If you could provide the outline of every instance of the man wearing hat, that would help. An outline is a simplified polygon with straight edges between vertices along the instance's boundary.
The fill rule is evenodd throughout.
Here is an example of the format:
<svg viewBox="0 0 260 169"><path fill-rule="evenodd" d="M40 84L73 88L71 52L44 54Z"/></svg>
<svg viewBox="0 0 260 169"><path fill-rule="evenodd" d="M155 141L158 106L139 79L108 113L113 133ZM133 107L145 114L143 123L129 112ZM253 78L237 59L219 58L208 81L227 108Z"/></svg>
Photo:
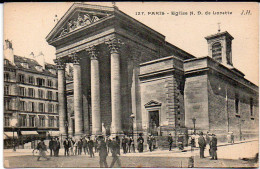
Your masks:
<svg viewBox="0 0 260 169"><path fill-rule="evenodd" d="M100 158L99 164L100 162L100 167L101 169L104 165L106 169L107 167L108 169L107 160L107 156L108 156L106 144L104 140L103 136L99 136L99 141L97 149L98 149Z"/></svg>
<svg viewBox="0 0 260 169"><path fill-rule="evenodd" d="M114 165L116 161L117 163L119 168L120 166L121 168L121 163L119 158L118 155L120 155L120 146L117 142L115 137L114 137L112 142L111 143L111 151L113 159L110 166L111 169Z"/></svg>
<svg viewBox="0 0 260 169"><path fill-rule="evenodd" d="M206 146L206 142L204 137L203 136L203 132L201 132L199 138L198 137L198 142L200 150L200 158L205 158L204 155L204 151Z"/></svg>
<svg viewBox="0 0 260 169"><path fill-rule="evenodd" d="M217 151L216 153L217 149L217 139L215 134L212 134L212 138L210 142L211 156L212 156L211 160L217 160Z"/></svg>
<svg viewBox="0 0 260 169"><path fill-rule="evenodd" d="M169 151L171 151L173 140L173 139L171 135L171 132L168 137L169 147Z"/></svg>

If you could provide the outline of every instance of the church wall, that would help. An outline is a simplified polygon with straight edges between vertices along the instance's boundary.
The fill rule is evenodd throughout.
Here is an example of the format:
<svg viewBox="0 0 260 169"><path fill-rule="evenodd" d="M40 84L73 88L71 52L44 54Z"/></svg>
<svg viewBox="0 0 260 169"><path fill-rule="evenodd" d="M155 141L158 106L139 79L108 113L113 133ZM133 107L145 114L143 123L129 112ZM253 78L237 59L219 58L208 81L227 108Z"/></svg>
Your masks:
<svg viewBox="0 0 260 169"><path fill-rule="evenodd" d="M210 131L218 134L219 140L222 141L226 141L227 137L226 136L228 132L228 117L229 119L229 131L234 132L235 140L240 140L240 135L246 139L251 138L257 135L258 127L258 113L255 113L255 111L258 111L257 99L251 92L247 92L246 88L241 88L237 85L229 83L221 78L210 73L208 80L209 108L209 117ZM253 111L254 111L254 118L250 114L250 98L254 98L252 99L255 100ZM235 102L235 97L239 97L239 113L236 113ZM226 95L228 96L228 110L227 106Z"/></svg>
<svg viewBox="0 0 260 169"><path fill-rule="evenodd" d="M196 121L195 126L197 131L205 131L209 129L208 105L208 101L207 76L206 74L202 74L194 76L186 77L185 84L184 95L185 115L185 125L188 129L193 130L193 125L192 118L196 118Z"/></svg>

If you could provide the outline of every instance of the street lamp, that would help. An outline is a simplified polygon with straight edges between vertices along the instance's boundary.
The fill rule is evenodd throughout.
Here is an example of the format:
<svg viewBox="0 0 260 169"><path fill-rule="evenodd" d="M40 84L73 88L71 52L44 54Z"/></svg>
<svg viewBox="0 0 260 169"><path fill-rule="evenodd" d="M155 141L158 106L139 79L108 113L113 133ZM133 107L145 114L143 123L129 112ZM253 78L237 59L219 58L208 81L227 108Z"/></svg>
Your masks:
<svg viewBox="0 0 260 169"><path fill-rule="evenodd" d="M196 118L194 117L193 116L192 120L194 127L194 135L196 132L195 126L196 122Z"/></svg>
<svg viewBox="0 0 260 169"><path fill-rule="evenodd" d="M68 138L68 125L69 127L68 121L65 121L65 128L66 134L66 138Z"/></svg>
<svg viewBox="0 0 260 169"><path fill-rule="evenodd" d="M134 121L135 115L132 113L130 116L130 117L132 120L132 137L134 140Z"/></svg>
<svg viewBox="0 0 260 169"><path fill-rule="evenodd" d="M13 151L16 151L14 137L14 132L15 128L17 125L17 119L12 119L11 121L11 125L13 133Z"/></svg>

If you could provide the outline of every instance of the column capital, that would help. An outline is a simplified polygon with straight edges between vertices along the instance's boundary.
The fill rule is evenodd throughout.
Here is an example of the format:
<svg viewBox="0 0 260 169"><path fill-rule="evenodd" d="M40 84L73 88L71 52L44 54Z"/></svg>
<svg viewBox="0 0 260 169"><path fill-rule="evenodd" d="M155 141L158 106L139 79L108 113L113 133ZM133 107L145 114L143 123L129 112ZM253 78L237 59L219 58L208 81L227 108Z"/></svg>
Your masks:
<svg viewBox="0 0 260 169"><path fill-rule="evenodd" d="M65 69L66 65L66 62L63 60L59 58L58 59L54 59L54 63L56 63L58 69Z"/></svg>
<svg viewBox="0 0 260 169"><path fill-rule="evenodd" d="M90 56L90 59L93 60L97 60L97 56L98 52L96 48L96 46L91 46L86 49L86 50Z"/></svg>
<svg viewBox="0 0 260 169"><path fill-rule="evenodd" d="M69 54L69 58L70 58L73 64L79 64L81 59L79 55L75 52L76 53Z"/></svg>
<svg viewBox="0 0 260 169"><path fill-rule="evenodd" d="M109 48L111 54L115 53L119 53L119 51L120 47L124 44L121 40L117 38L112 38L114 39L110 39L105 42L105 44L107 44Z"/></svg>

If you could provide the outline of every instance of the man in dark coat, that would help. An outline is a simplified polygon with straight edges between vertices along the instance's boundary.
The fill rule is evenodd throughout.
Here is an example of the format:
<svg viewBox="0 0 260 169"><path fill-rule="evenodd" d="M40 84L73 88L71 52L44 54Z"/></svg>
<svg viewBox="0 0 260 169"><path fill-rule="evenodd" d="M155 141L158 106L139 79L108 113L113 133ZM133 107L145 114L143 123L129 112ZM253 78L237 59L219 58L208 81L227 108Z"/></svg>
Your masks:
<svg viewBox="0 0 260 169"><path fill-rule="evenodd" d="M51 157L54 153L54 148L53 147L54 141L52 137L49 143L50 155Z"/></svg>
<svg viewBox="0 0 260 169"><path fill-rule="evenodd" d="M108 155L107 150L106 144L104 140L103 136L99 136L99 140L97 150L98 148L100 158L99 163L100 163L100 167L101 169L104 165L106 169L107 167L108 169L108 167L106 159Z"/></svg>
<svg viewBox="0 0 260 169"><path fill-rule="evenodd" d="M93 140L89 137L88 138L88 144L89 154L91 158L94 157L94 153L93 150L94 144Z"/></svg>
<svg viewBox="0 0 260 169"><path fill-rule="evenodd" d="M137 139L138 145L138 149L139 153L142 153L143 151L143 146L144 140L141 133L140 135L139 133L139 138Z"/></svg>
<svg viewBox="0 0 260 169"><path fill-rule="evenodd" d="M64 147L65 152L64 150L64 156L69 156L69 150L71 146L71 142L67 139L69 138L66 138L63 143Z"/></svg>
<svg viewBox="0 0 260 169"><path fill-rule="evenodd" d="M210 142L211 156L212 156L211 160L217 160L217 151L216 153L217 149L217 139L215 134L212 134L212 138Z"/></svg>
<svg viewBox="0 0 260 169"><path fill-rule="evenodd" d="M171 135L172 134L169 134L168 139L169 147L169 151L171 151L173 140L173 139Z"/></svg>
<svg viewBox="0 0 260 169"><path fill-rule="evenodd" d="M55 140L53 146L54 152L54 156L57 157L59 156L59 152L60 146L59 138L55 138L57 139Z"/></svg>
<svg viewBox="0 0 260 169"><path fill-rule="evenodd" d="M110 166L111 169L114 165L116 161L118 165L118 169L119 168L121 167L121 163L119 158L118 155L120 155L119 150L118 152L119 148L117 147L121 146L116 142L116 140L114 137L113 140L111 143L111 151L113 159Z"/></svg>
<svg viewBox="0 0 260 169"><path fill-rule="evenodd" d="M83 142L82 139L79 139L78 144L78 155L81 155L82 153Z"/></svg>
<svg viewBox="0 0 260 169"><path fill-rule="evenodd" d="M83 140L83 149L86 156L87 152L89 155L88 146L88 142L86 137L84 137Z"/></svg>
<svg viewBox="0 0 260 169"><path fill-rule="evenodd" d="M128 143L127 137L126 139L124 135L122 139L122 143L123 153L126 154L127 152L127 141Z"/></svg>
<svg viewBox="0 0 260 169"><path fill-rule="evenodd" d="M149 147L150 152L152 152L152 139L150 134L147 139L147 143Z"/></svg>
<svg viewBox="0 0 260 169"><path fill-rule="evenodd" d="M200 158L205 158L204 155L204 151L206 146L206 142L204 137L203 136L203 132L201 132L199 138L198 137L198 142L200 150Z"/></svg>

